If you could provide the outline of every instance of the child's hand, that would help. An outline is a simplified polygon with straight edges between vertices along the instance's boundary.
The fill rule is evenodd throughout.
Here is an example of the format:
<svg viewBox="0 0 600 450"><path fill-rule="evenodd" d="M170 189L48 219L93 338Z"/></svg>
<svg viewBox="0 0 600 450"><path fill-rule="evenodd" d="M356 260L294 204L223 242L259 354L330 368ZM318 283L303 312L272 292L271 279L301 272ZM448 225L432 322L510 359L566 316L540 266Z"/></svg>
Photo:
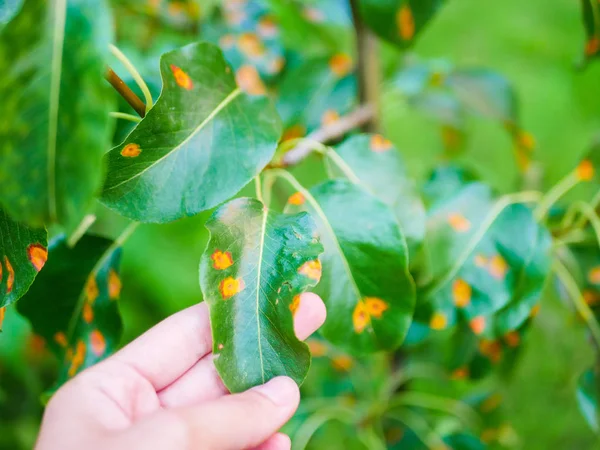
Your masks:
<svg viewBox="0 0 600 450"><path fill-rule="evenodd" d="M46 410L37 445L37 450L93 450L100 449L123 450L148 449L241 449L257 447L270 450L290 448L290 438L276 432L293 414L299 403L299 390L290 378L280 377L241 394L229 395L217 374L212 361L212 343L208 312L205 304L199 304L171 316L111 357L80 374L63 386L50 401ZM295 315L295 328L298 338L305 339L325 321L325 308L320 298L313 294L302 294L300 307Z"/></svg>

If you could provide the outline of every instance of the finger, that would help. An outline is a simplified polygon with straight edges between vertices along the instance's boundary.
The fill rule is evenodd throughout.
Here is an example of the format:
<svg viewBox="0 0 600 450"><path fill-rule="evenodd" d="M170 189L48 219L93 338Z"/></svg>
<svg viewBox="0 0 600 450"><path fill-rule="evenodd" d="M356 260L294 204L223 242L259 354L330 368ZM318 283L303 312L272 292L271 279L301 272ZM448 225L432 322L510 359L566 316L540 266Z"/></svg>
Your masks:
<svg viewBox="0 0 600 450"><path fill-rule="evenodd" d="M162 389L169 385L192 367L201 358L210 352L212 347L212 339L208 311L205 304L201 303L179 312L167 318L122 349L106 361L110 364L111 360L126 364L132 367L152 384L157 391Z"/></svg>
<svg viewBox="0 0 600 450"><path fill-rule="evenodd" d="M215 399L220 397L228 392L217 373L211 355L199 361L183 375L172 384L157 394L162 405L168 408L188 406ZM294 318L294 329L299 339L306 339L324 323L326 315L325 305L319 296L312 293L305 293L300 296L300 303Z"/></svg>
<svg viewBox="0 0 600 450"><path fill-rule="evenodd" d="M225 396L217 400L205 403L199 406L161 411L147 420L135 424L132 428L118 436L119 449L128 450L132 448L157 449L169 448L175 450L194 448L208 448L218 450L253 448L262 444L272 437L293 414L299 404L299 390L294 381L286 377L277 377L267 383L240 394Z"/></svg>
<svg viewBox="0 0 600 450"><path fill-rule="evenodd" d="M266 441L262 444L258 446L255 450L291 450L291 441L290 437L283 433L277 433L271 437Z"/></svg>

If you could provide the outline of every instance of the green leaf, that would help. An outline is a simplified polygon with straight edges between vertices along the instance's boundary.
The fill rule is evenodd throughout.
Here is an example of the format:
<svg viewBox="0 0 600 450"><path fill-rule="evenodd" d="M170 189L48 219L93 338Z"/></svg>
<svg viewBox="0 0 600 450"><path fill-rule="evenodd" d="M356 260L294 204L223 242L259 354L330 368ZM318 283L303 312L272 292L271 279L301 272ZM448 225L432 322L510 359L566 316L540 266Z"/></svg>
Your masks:
<svg viewBox="0 0 600 450"><path fill-rule="evenodd" d="M74 228L91 204L101 185L103 173L102 156L110 144L112 129L109 114L113 104L111 88L103 79L112 27L107 7L102 0L69 0L46 1L27 0L20 12L9 24L0 30L0 70L3 74L0 83L0 94L4 114L3 125L0 129L0 190L3 194L0 202L15 219L37 227L57 221L69 229Z"/></svg>
<svg viewBox="0 0 600 450"><path fill-rule="evenodd" d="M362 186L389 206L397 217L408 245L410 256L415 253L424 237L426 216L424 207L416 189L415 183L409 178L401 155L396 147L388 140L381 135L369 134L352 136L336 148L337 153L360 180ZM327 163L329 172L333 177L343 177L343 172L328 159Z"/></svg>
<svg viewBox="0 0 600 450"><path fill-rule="evenodd" d="M215 365L227 388L233 392L240 392L280 375L289 376L299 384L305 379L310 363L310 353L306 344L298 340L294 333L292 313L298 305L298 295L319 281L322 267L317 256L324 250L318 239L315 224L308 214L282 215L268 210L258 199L240 198L221 206L205 224L210 232L210 239L201 261L200 280L203 294L210 310L214 347Z"/></svg>
<svg viewBox="0 0 600 450"><path fill-rule="evenodd" d="M581 374L578 381L576 395L579 408L589 426L597 433L599 430L599 421L598 394L600 391L600 382L592 367Z"/></svg>
<svg viewBox="0 0 600 450"><path fill-rule="evenodd" d="M166 222L193 215L213 207L234 195L265 167L274 154L280 134L280 122L274 109L265 97L249 97L236 86L234 77L221 52L216 46L206 43L195 43L163 55L161 59L162 94L146 116L124 141L107 154L108 172L102 196L104 204L125 216L140 222Z"/></svg>
<svg viewBox="0 0 600 450"><path fill-rule="evenodd" d="M0 25L8 23L14 16L22 6L23 0L3 0L0 6Z"/></svg>
<svg viewBox="0 0 600 450"><path fill-rule="evenodd" d="M402 48L406 48L413 45L415 39L444 3L444 0L360 0L361 13L364 21L373 31L382 38Z"/></svg>
<svg viewBox="0 0 600 450"><path fill-rule="evenodd" d="M409 271L406 243L395 216L388 206L358 186L344 180L334 180L320 184L309 191L303 190L289 198L287 210L305 209L315 218L325 250L322 260L324 270L322 279L315 291L324 299L328 308L328 317L322 331L326 339L352 354L363 354L381 350L393 350L401 344L410 325L415 304L415 287Z"/></svg>
<svg viewBox="0 0 600 450"><path fill-rule="evenodd" d="M117 302L120 295L121 283L118 274L121 250L110 240L86 234L72 249L68 247L63 236L50 242L48 262L29 291L17 305L18 311L30 321L34 332L42 337L61 363L57 387L82 370L96 363L112 353L119 343L122 332L122 325Z"/></svg>
<svg viewBox="0 0 600 450"><path fill-rule="evenodd" d="M11 219L6 212L0 209L0 309L16 301L24 295L47 260L47 233L45 229L30 228Z"/></svg>
<svg viewBox="0 0 600 450"><path fill-rule="evenodd" d="M301 137L317 128L334 122L342 115L348 112L355 104L357 91L356 80L353 74L354 63L350 56L342 53L338 53L328 58L320 58L306 61L300 65L286 73L281 82L279 90L280 94L277 106L285 127L284 139L288 138Z"/></svg>
<svg viewBox="0 0 600 450"><path fill-rule="evenodd" d="M584 49L584 58L589 59L595 57L600 53L600 8L597 1L592 0L581 0L582 8L582 17L586 34L586 43Z"/></svg>
<svg viewBox="0 0 600 450"><path fill-rule="evenodd" d="M475 334L490 339L498 338L517 328L527 320L540 297L543 286L550 269L551 236L548 230L536 222L530 209L518 203L501 208L499 203L492 204L491 194L488 188L478 183L471 183L449 198L433 205L429 213L426 243L432 286L426 293L430 309L429 324L434 329L444 329L460 320L467 322Z"/></svg>

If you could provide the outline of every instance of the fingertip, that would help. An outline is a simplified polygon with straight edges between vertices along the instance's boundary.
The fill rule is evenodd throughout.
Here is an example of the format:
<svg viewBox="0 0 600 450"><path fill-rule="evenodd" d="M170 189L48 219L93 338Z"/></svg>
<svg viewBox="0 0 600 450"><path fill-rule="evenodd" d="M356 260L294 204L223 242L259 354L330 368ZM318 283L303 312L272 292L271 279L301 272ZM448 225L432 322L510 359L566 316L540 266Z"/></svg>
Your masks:
<svg viewBox="0 0 600 450"><path fill-rule="evenodd" d="M297 337L302 340L306 339L320 327L322 326L326 319L327 310L324 303L320 297L313 293L307 292L300 295L300 303L294 317L294 329Z"/></svg>
<svg viewBox="0 0 600 450"><path fill-rule="evenodd" d="M271 437L257 448L256 450L291 450L291 440L289 436L283 433L277 433Z"/></svg>
<svg viewBox="0 0 600 450"><path fill-rule="evenodd" d="M280 376L272 379L266 383L255 387L252 390L268 398L276 406L296 409L300 399L300 394L298 386L291 378L284 376Z"/></svg>

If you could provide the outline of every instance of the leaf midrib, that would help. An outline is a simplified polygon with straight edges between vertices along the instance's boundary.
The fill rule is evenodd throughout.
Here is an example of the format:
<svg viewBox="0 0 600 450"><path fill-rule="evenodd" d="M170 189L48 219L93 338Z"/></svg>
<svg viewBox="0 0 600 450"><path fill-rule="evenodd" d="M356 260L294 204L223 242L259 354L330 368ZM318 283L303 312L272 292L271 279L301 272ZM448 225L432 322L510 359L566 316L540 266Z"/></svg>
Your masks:
<svg viewBox="0 0 600 450"><path fill-rule="evenodd" d="M241 89L238 87L225 97L209 115L189 134L189 136L162 157L158 159L141 171L115 185L105 189L105 192L115 189L124 184L128 183L151 169L165 159L174 154L180 149L182 148L198 133L228 105L242 93Z"/></svg>
<svg viewBox="0 0 600 450"><path fill-rule="evenodd" d="M266 226L268 214L268 209L264 205L262 209L263 213L261 231L261 235L259 247L259 258L257 272L256 304L256 310L257 336L262 382L265 383L265 373L262 348L260 320L260 295L262 272L262 267L264 248L265 244Z"/></svg>

